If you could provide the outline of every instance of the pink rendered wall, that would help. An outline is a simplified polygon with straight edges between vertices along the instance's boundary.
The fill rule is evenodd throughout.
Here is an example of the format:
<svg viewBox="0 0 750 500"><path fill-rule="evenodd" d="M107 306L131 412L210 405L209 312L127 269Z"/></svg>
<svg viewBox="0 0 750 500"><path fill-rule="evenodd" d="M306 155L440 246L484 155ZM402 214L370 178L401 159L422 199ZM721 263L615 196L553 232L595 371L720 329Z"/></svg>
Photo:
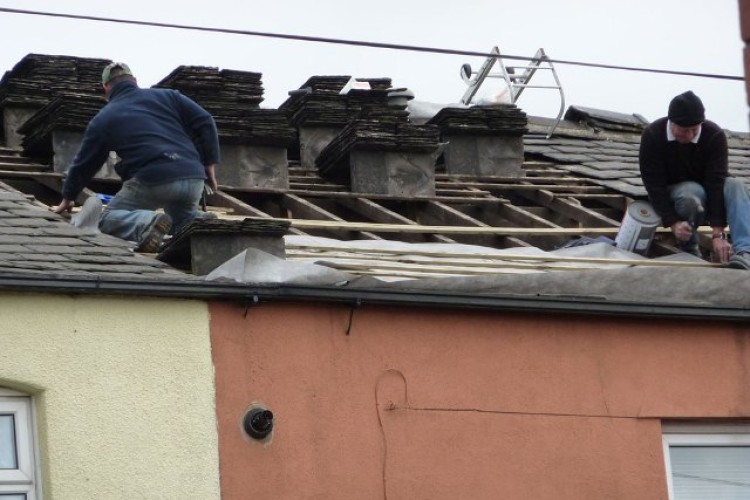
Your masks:
<svg viewBox="0 0 750 500"><path fill-rule="evenodd" d="M223 499L469 499L667 499L661 444L661 418L750 417L750 329L743 324L493 313L489 312L365 306L354 311L348 336L351 309L340 305L268 304L251 307L216 302L211 309ZM259 443L243 436L240 424L245 409L256 400L270 406L277 424L270 442Z"/></svg>

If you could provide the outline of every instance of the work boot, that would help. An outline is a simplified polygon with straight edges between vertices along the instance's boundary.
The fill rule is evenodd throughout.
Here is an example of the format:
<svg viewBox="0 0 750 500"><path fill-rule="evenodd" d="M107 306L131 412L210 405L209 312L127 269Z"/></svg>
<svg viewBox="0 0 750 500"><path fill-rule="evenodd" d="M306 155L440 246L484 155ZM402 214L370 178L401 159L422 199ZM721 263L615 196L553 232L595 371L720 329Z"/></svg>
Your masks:
<svg viewBox="0 0 750 500"><path fill-rule="evenodd" d="M154 217L149 225L144 231L141 239L138 245L135 249L136 252L145 253L155 253L159 248L164 238L169 232L172 226L172 220L169 215L162 213L157 213Z"/></svg>
<svg viewBox="0 0 750 500"><path fill-rule="evenodd" d="M736 253L730 257L727 265L731 268L740 269L750 270L750 252L745 251L741 251Z"/></svg>

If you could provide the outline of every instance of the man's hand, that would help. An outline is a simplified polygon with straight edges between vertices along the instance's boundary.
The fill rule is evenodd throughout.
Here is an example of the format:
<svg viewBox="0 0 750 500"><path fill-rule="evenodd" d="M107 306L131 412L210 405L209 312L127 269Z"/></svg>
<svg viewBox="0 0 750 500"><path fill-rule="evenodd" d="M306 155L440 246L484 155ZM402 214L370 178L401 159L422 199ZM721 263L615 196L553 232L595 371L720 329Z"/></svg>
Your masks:
<svg viewBox="0 0 750 500"><path fill-rule="evenodd" d="M673 234L678 241L688 241L691 237L693 233L693 229L691 225L686 221L678 221L670 226Z"/></svg>
<svg viewBox="0 0 750 500"><path fill-rule="evenodd" d="M206 182L213 192L218 191L218 184L216 178L215 171L216 165L213 164L205 166L205 170L207 177Z"/></svg>
<svg viewBox="0 0 750 500"><path fill-rule="evenodd" d="M71 211L75 204L75 200L62 199L59 205L52 210L56 213L61 214L64 212L71 212Z"/></svg>
<svg viewBox="0 0 750 500"><path fill-rule="evenodd" d="M727 264L728 260L732 253L732 246L727 240L719 238L712 239L712 243L714 259L723 264Z"/></svg>

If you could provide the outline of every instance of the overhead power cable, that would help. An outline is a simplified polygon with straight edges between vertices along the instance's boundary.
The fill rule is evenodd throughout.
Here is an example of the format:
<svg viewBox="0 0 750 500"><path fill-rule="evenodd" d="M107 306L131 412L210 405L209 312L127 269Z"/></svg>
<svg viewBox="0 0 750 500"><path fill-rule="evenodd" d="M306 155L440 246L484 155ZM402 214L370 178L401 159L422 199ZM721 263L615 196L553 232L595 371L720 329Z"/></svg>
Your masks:
<svg viewBox="0 0 750 500"><path fill-rule="evenodd" d="M334 44L407 51L423 52L441 54L486 57L498 57L502 59L528 61L536 61L534 57L511 55L500 55L482 52L408 45L331 38L233 29L208 27L146 21L142 21L94 16L35 11L0 7L0 12L15 14L33 15L91 21L105 22L144 26L240 35ZM621 70L694 77L744 81L744 76L740 76L638 67L605 64L547 58L550 63L605 69Z"/></svg>

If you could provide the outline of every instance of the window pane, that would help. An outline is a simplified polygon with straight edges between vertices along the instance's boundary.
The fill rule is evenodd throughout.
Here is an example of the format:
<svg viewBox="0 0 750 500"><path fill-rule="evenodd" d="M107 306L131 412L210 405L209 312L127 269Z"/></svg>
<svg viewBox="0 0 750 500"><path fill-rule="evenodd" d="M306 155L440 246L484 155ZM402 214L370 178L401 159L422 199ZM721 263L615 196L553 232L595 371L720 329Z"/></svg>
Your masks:
<svg viewBox="0 0 750 500"><path fill-rule="evenodd" d="M709 498L727 500L744 500L750 498L750 447L712 446L670 446L670 458L673 478L674 500L701 500Z"/></svg>
<svg viewBox="0 0 750 500"><path fill-rule="evenodd" d="M27 498L25 494L4 494L0 493L0 500L26 500L26 497Z"/></svg>
<svg viewBox="0 0 750 500"><path fill-rule="evenodd" d="M0 415L0 469L15 469L18 467L17 460L17 455L15 439L15 424L13 415Z"/></svg>

